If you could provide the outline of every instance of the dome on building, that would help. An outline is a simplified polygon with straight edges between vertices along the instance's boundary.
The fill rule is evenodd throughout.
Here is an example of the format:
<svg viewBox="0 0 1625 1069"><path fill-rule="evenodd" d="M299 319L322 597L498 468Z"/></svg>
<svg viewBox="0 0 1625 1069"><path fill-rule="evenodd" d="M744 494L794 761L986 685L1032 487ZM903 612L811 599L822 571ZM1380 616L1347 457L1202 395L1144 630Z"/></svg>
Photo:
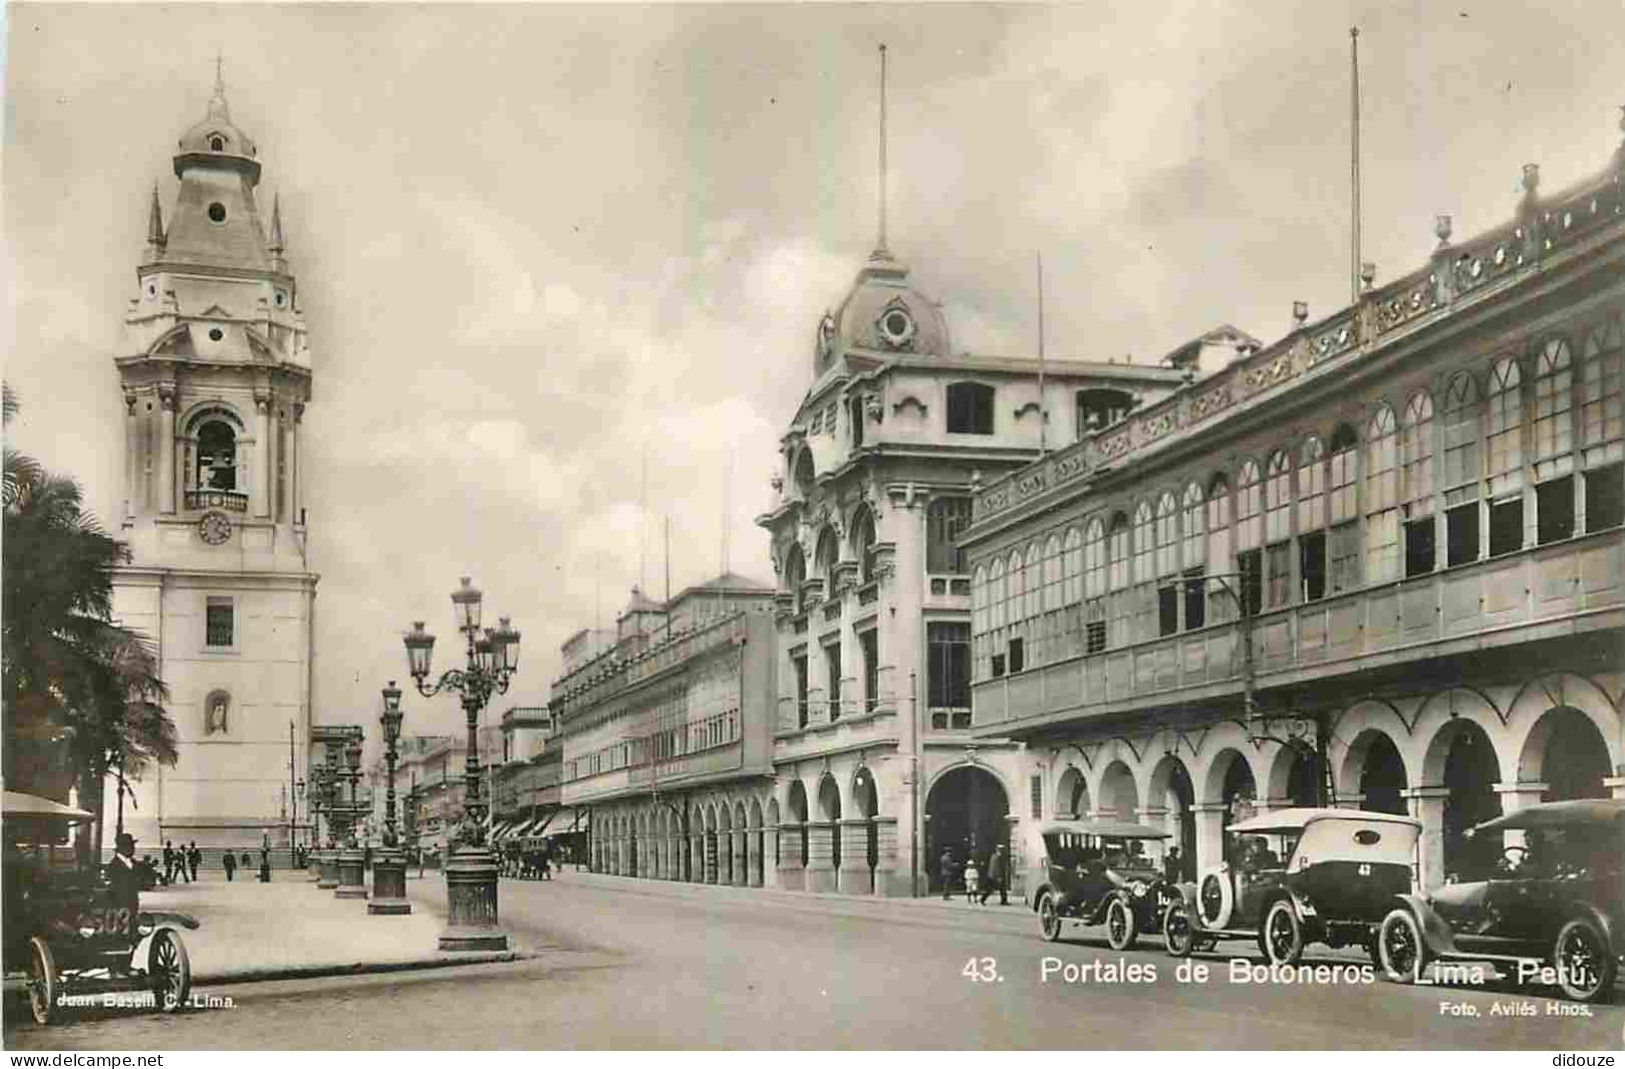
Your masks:
<svg viewBox="0 0 1625 1069"><path fill-rule="evenodd" d="M854 348L882 352L901 352L943 356L951 353L947 323L936 303L909 284L909 269L882 247L873 253L856 278L850 291L835 312L826 316L819 329L819 372L829 365L838 353Z"/></svg>
<svg viewBox="0 0 1625 1069"><path fill-rule="evenodd" d="M188 129L179 140L176 161L177 177L181 174L183 167L213 157L234 168L250 171L255 180L258 176L257 147L250 137L232 122L219 73L205 118Z"/></svg>

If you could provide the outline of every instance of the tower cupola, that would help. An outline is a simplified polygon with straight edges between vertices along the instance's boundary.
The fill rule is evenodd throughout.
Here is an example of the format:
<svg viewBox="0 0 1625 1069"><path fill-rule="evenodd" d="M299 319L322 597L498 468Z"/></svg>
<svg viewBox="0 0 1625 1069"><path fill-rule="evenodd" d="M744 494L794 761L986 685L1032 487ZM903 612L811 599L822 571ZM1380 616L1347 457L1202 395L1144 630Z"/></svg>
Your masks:
<svg viewBox="0 0 1625 1069"><path fill-rule="evenodd" d="M246 177L250 185L258 184L261 169L257 157L257 146L231 119L225 95L221 65L217 59L217 79L205 118L188 129L179 140L174 165L176 176L184 179L186 169L197 166L237 171Z"/></svg>

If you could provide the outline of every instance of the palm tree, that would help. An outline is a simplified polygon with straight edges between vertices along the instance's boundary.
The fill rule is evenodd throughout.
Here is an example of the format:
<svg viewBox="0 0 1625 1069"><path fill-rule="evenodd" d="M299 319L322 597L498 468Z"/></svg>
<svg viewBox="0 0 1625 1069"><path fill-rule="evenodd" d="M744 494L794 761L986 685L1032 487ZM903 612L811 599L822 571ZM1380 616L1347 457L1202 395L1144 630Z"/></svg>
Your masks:
<svg viewBox="0 0 1625 1069"><path fill-rule="evenodd" d="M112 582L114 567L128 559L128 547L106 533L94 516L84 509L81 489L72 478L53 474L7 444L4 455L3 597L6 610L0 630L3 634L4 774L7 782L62 800L75 783L86 806L100 809L104 776L115 770L137 775L154 760L172 766L177 759L174 728L162 704L168 697L152 647L140 633L112 623ZM8 427L18 410L18 400L8 384L3 390L4 422Z"/></svg>

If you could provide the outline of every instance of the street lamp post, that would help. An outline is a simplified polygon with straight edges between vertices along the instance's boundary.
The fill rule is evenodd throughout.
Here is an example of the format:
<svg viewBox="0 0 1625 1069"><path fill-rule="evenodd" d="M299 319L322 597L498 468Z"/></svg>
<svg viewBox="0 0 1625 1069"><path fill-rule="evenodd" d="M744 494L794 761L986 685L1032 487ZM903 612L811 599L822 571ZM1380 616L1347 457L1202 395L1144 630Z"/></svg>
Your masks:
<svg viewBox="0 0 1625 1069"><path fill-rule="evenodd" d="M486 839L485 816L487 807L481 793L478 735L479 714L494 693L505 693L518 666L520 635L503 616L496 629L480 629L481 592L464 576L460 588L451 594L459 629L466 637L466 667L447 671L432 685L427 684L435 639L419 620L403 638L412 675L419 692L427 698L446 690L459 693L466 717L465 800L463 818L449 838L452 847L446 867L449 925L438 938L441 950L506 950L508 938L498 925L498 867Z"/></svg>
<svg viewBox="0 0 1625 1069"><path fill-rule="evenodd" d="M339 881L337 858L337 840L339 817L336 808L338 785L338 769L329 751L327 763L320 767L322 772L321 791L324 811L326 815L326 845L320 852L318 868L319 877L317 887L322 890L333 890L338 887Z"/></svg>
<svg viewBox="0 0 1625 1069"><path fill-rule="evenodd" d="M392 679L382 691L383 711L380 717L385 745L387 784L382 847L375 856L373 867L373 897L368 907L369 914L399 915L411 913L411 905L405 894L405 857L400 849L396 831L395 765L397 758L397 744L404 714L400 707L401 693Z"/></svg>
<svg viewBox="0 0 1625 1069"><path fill-rule="evenodd" d="M322 784L323 768L318 765L309 769L309 783L310 799L307 809L308 833L305 848L305 858L310 882L319 882L321 845L320 838L320 805L323 791Z"/></svg>
<svg viewBox="0 0 1625 1069"><path fill-rule="evenodd" d="M299 867L300 848L298 838L298 816L299 806L303 799L306 782L302 779L296 779L294 786L292 817L290 824L290 846L292 854L292 867Z"/></svg>
<svg viewBox="0 0 1625 1069"><path fill-rule="evenodd" d="M338 855L339 884L335 891L335 897L344 899L369 897L364 875L366 857L357 838L359 809L357 805L356 795L362 752L362 740L358 737L351 739L345 748L344 755L349 772L340 774L349 781L350 795L345 843Z"/></svg>

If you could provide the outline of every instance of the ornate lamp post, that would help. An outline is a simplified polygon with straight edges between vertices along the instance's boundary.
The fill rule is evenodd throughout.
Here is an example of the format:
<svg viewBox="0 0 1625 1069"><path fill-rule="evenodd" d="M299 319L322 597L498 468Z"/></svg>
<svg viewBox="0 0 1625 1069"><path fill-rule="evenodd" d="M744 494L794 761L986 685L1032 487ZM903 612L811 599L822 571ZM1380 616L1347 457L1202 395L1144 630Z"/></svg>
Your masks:
<svg viewBox="0 0 1625 1069"><path fill-rule="evenodd" d="M336 765L330 761L321 767L321 789L327 827L326 845L320 852L318 867L319 877L317 887L323 890L332 890L338 887L339 881L337 859L337 838L339 818L336 808L338 796L338 770Z"/></svg>
<svg viewBox="0 0 1625 1069"><path fill-rule="evenodd" d="M395 764L398 755L397 746L404 714L400 707L401 693L392 679L382 691L383 711L380 717L385 745L387 784L382 847L375 855L373 866L373 897L368 906L368 913L392 915L411 914L411 905L405 896L405 854L400 850L396 830Z"/></svg>
<svg viewBox="0 0 1625 1069"><path fill-rule="evenodd" d="M503 616L495 629L480 627L482 593L464 576L460 588L451 594L459 629L466 637L466 667L445 672L433 685L427 684L435 639L419 620L403 638L411 672L419 692L428 698L448 689L459 693L466 717L465 804L462 819L449 838L452 847L446 869L449 922L439 939L440 950L506 950L508 937L498 926L498 866L486 842L486 804L482 796L477 733L479 714L494 693L505 693L518 665L520 635Z"/></svg>
<svg viewBox="0 0 1625 1069"><path fill-rule="evenodd" d="M348 771L340 775L349 781L350 797L345 842L338 855L339 884L335 891L336 898L368 898L364 876L366 856L357 839L357 832L359 811L356 800L356 795L362 752L362 744L360 738L352 738L345 748L344 756Z"/></svg>

